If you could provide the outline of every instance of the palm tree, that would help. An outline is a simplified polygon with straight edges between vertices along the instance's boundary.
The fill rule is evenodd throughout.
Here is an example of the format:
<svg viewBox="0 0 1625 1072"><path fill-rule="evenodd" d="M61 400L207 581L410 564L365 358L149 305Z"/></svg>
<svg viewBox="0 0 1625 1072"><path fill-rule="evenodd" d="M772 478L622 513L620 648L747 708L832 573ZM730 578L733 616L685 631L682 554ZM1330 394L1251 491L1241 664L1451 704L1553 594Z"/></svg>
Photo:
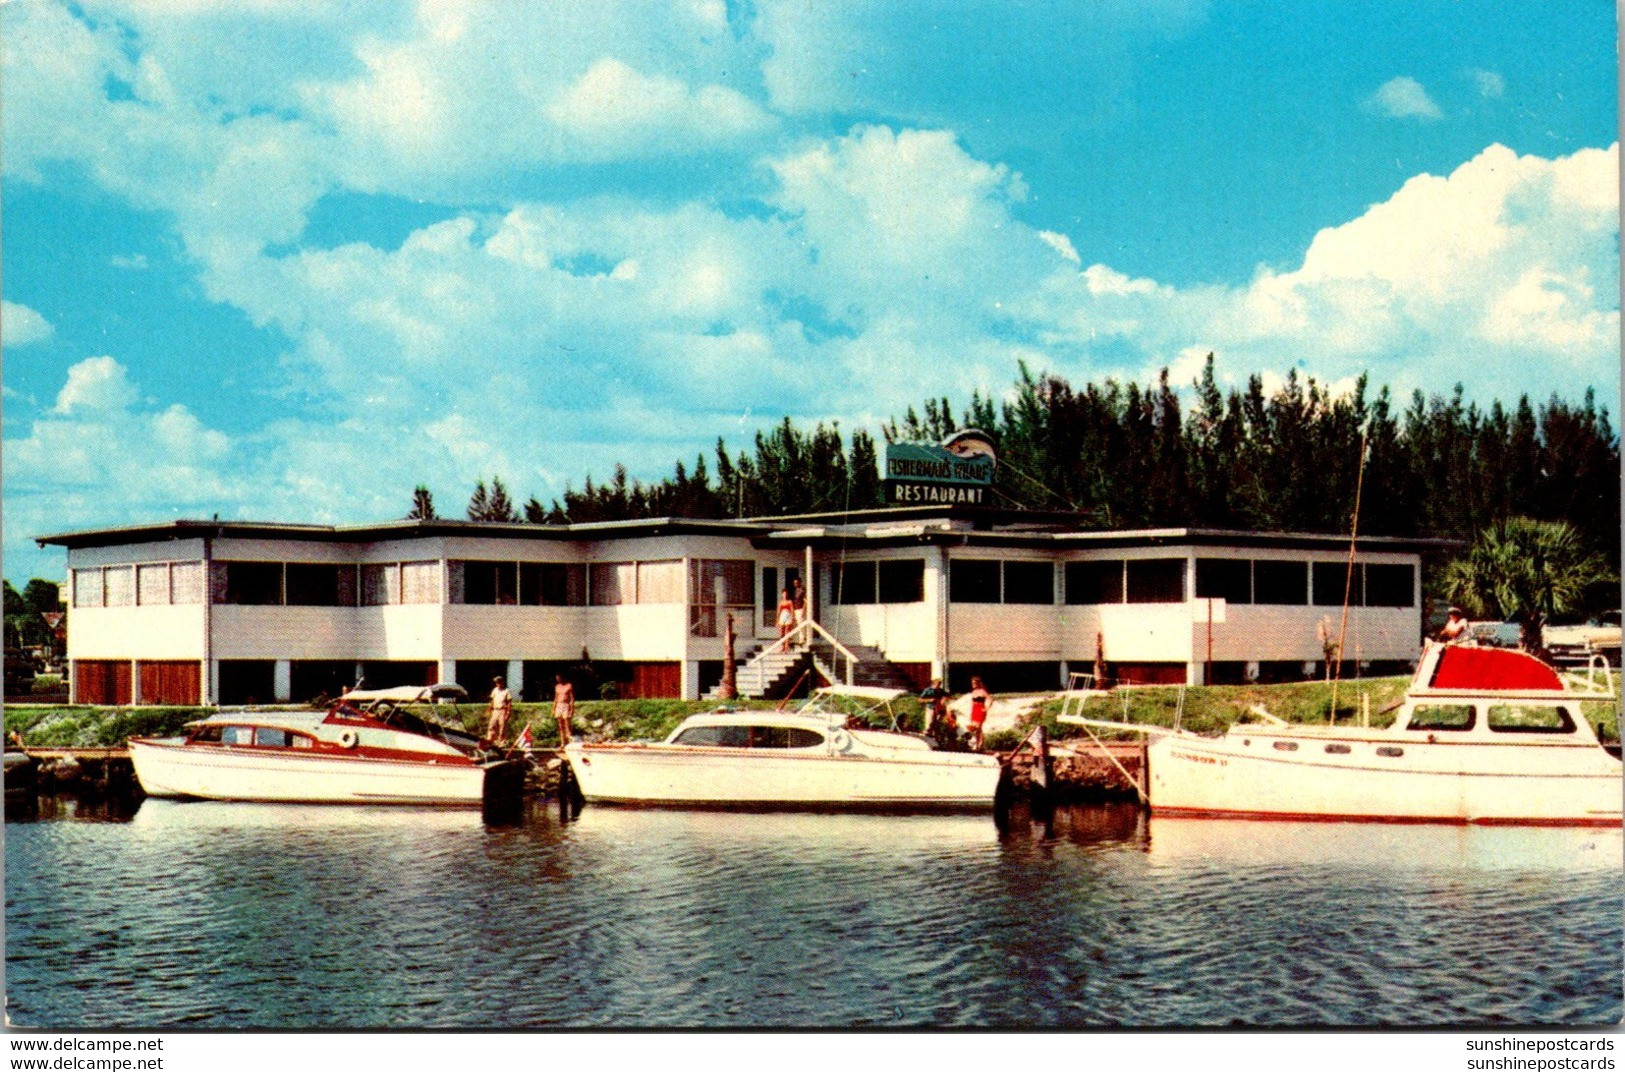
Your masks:
<svg viewBox="0 0 1625 1072"><path fill-rule="evenodd" d="M1588 590L1615 579L1602 556L1585 548L1579 532L1569 524L1514 516L1484 529L1465 555L1447 566L1442 581L1446 596L1478 616L1489 615L1520 622L1525 650L1540 651L1543 647L1543 627L1551 616L1578 610Z"/></svg>

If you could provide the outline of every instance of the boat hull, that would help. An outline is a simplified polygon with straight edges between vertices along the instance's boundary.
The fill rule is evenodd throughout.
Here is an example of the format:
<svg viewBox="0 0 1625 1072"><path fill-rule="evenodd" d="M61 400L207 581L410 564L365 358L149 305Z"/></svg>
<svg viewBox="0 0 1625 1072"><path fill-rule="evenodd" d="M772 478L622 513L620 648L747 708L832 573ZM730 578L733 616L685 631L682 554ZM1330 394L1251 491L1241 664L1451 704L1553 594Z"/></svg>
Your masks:
<svg viewBox="0 0 1625 1072"><path fill-rule="evenodd" d="M926 752L915 758L848 757L828 754L792 754L740 749L700 749L678 746L573 746L565 751L585 800L598 803L693 806L886 809L890 808L991 809L1000 774L996 759Z"/></svg>
<svg viewBox="0 0 1625 1072"><path fill-rule="evenodd" d="M1151 808L1156 814L1310 820L1619 826L1621 822L1621 763L1595 745L1505 746L1372 737L1333 738L1234 733L1213 739L1184 735L1162 737L1148 745Z"/></svg>
<svg viewBox="0 0 1625 1072"><path fill-rule="evenodd" d="M134 769L144 791L151 796L229 801L443 805L480 805L484 798L486 767L472 764L329 755L288 750L271 753L132 739L129 748Z"/></svg>

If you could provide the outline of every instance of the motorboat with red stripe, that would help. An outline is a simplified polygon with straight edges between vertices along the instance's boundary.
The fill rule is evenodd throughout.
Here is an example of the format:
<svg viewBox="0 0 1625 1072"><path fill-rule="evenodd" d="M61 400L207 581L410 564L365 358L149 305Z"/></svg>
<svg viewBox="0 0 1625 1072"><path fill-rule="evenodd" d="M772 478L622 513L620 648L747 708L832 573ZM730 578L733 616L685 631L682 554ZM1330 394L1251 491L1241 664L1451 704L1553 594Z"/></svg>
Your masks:
<svg viewBox="0 0 1625 1072"><path fill-rule="evenodd" d="M469 732L432 715L433 706L467 699L465 691L453 684L349 691L324 711L270 708L223 711L187 725L182 735L168 738L131 738L128 749L142 788L151 796L244 801L480 805L491 773L509 766L506 757Z"/></svg>

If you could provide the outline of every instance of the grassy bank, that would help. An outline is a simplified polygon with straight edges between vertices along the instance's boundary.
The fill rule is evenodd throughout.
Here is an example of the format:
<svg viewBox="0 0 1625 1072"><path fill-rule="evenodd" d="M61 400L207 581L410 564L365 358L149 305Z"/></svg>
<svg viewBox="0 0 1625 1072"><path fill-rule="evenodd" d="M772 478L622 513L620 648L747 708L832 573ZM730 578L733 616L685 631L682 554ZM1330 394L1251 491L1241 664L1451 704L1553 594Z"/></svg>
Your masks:
<svg viewBox="0 0 1625 1072"><path fill-rule="evenodd" d="M1200 732L1221 732L1256 704L1291 722L1325 723L1330 709L1332 687L1323 681L1264 686L1156 687L1130 689L1089 703L1086 714L1103 719L1172 725L1177 709L1182 726ZM27 746L110 747L122 745L130 736L162 736L176 733L186 723L214 710L190 707L119 708L64 705L7 705L4 712L5 733L18 732ZM577 732L597 741L664 738L687 715L713 708L709 701L658 700L587 701L578 704L575 722ZM1383 710L1401 698L1409 679L1396 677L1340 683L1337 720L1341 725L1359 722L1362 696L1368 696L1372 726L1389 725L1394 712ZM517 704L509 731L515 736L528 724L536 744L545 748L558 740L549 704ZM1618 741L1618 705L1587 703L1583 710L1605 741ZM479 734L486 724L483 706L435 707L434 713ZM1082 730L1056 721L1062 705L1058 699L1047 702L1036 714L1054 737L1078 736ZM924 726L921 704L907 697L896 705L902 727L916 730ZM987 744L996 750L1012 747L1036 722L1031 717L1015 730L991 734ZM740 701L742 707L771 708L777 705L766 701Z"/></svg>

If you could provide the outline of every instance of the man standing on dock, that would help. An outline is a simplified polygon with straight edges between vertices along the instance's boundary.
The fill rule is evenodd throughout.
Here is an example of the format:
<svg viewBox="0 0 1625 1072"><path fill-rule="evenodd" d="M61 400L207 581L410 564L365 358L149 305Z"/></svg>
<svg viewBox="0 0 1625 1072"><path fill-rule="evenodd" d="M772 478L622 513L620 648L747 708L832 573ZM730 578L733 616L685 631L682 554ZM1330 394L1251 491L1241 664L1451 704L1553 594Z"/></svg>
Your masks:
<svg viewBox="0 0 1625 1072"><path fill-rule="evenodd" d="M485 736L495 744L502 745L506 743L509 719L512 711L512 696L510 691L506 689L504 677L498 676L494 678L489 707L489 718Z"/></svg>
<svg viewBox="0 0 1625 1072"><path fill-rule="evenodd" d="M572 738L572 726L575 709L575 698L573 685L563 673L555 674L555 681L553 712L555 717L560 747L569 744Z"/></svg>

